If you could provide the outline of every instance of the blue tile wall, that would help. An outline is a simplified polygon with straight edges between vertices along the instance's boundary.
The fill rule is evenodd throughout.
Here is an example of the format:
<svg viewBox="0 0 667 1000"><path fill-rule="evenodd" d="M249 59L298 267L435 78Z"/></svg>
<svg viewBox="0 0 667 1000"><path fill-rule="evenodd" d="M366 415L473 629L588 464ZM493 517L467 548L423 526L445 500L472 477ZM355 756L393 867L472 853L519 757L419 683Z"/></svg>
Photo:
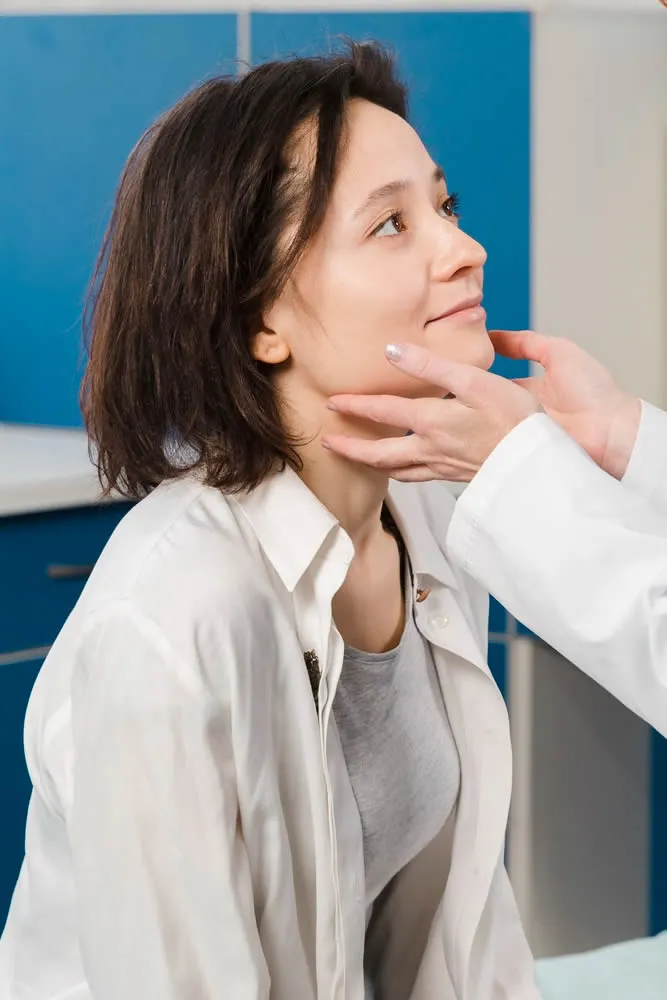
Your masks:
<svg viewBox="0 0 667 1000"><path fill-rule="evenodd" d="M85 292L123 162L144 127L191 86L214 72L232 70L236 51L236 16L231 14L4 17L0 34L0 258L0 419L68 425L80 424L77 396L82 364L80 321ZM412 88L413 118L463 200L463 224L489 248L486 297L492 324L522 328L528 321L529 199L530 16L514 13L257 14L252 17L252 60L328 46L339 34L379 38L398 49L402 70ZM497 362L496 370L519 375L526 366Z"/></svg>
<svg viewBox="0 0 667 1000"><path fill-rule="evenodd" d="M82 16L2 17L0 35L0 372L0 420L75 426L81 424L77 398L82 365L80 322L84 294L105 227L122 166L135 141L150 122L192 86L215 72L233 70L236 53L236 16L220 15Z"/></svg>

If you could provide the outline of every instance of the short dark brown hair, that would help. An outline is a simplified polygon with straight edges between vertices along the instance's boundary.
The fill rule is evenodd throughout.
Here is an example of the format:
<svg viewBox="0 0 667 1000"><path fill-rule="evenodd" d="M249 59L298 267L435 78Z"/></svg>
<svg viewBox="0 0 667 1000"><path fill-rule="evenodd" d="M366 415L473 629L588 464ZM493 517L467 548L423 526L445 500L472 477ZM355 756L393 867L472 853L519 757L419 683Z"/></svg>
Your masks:
<svg viewBox="0 0 667 1000"><path fill-rule="evenodd" d="M103 487L134 499L145 495L162 481L195 470L207 484L229 493L252 489L276 468L300 466L295 444L283 427L269 367L252 358L251 337L260 328L262 312L279 295L306 246L322 224L335 177L344 133L346 104L353 98L365 99L406 118L406 91L396 74L393 56L378 44L347 42L343 50L324 56L268 62L239 77L214 78L185 97L149 129L132 152L123 173L110 222L98 260L84 319L88 359L82 387L82 406ZM286 150L299 125L312 121L318 141L312 174L301 184L290 170ZM280 240L290 224L295 230L294 238Z"/></svg>

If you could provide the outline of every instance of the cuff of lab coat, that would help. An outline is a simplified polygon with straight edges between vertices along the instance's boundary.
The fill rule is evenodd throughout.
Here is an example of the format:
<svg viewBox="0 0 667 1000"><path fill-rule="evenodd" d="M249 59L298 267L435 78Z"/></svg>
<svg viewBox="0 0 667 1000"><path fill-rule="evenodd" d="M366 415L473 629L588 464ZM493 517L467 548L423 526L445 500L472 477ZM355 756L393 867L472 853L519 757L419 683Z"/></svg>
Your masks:
<svg viewBox="0 0 667 1000"><path fill-rule="evenodd" d="M565 436L573 447L579 448L545 413L538 413L530 416L515 427L497 446L458 499L450 524L447 537L447 547L450 553L466 571L470 571L476 542L482 533L486 514L490 507L496 506L514 478L520 478L535 452L550 445Z"/></svg>
<svg viewBox="0 0 667 1000"><path fill-rule="evenodd" d="M636 441L622 483L627 487L662 509L663 513L667 510L667 413L642 400L642 413Z"/></svg>

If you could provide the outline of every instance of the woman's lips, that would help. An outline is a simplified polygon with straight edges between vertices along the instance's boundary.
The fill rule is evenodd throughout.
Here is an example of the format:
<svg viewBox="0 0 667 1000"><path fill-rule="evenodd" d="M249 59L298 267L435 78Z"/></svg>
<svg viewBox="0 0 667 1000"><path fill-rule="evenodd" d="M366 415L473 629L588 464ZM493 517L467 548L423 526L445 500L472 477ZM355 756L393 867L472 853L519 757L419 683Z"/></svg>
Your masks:
<svg viewBox="0 0 667 1000"><path fill-rule="evenodd" d="M480 303L472 306L467 306L449 313L445 315L429 321L427 325L435 323L473 323L486 321L486 311Z"/></svg>

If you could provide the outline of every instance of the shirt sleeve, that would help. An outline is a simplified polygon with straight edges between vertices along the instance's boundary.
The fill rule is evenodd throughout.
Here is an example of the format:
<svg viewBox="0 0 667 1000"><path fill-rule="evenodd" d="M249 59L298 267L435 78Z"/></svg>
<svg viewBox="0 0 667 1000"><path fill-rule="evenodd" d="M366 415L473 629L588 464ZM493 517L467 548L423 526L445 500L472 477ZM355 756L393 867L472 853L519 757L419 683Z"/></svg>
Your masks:
<svg viewBox="0 0 667 1000"><path fill-rule="evenodd" d="M642 496L667 516L667 413L642 400L642 412L636 442L625 474L622 481L625 486Z"/></svg>
<svg viewBox="0 0 667 1000"><path fill-rule="evenodd" d="M555 649L597 681L632 710L667 736L667 519L644 498L601 471L577 444L544 414L535 414L520 424L499 445L459 499L446 539L451 555L517 618Z"/></svg>
<svg viewBox="0 0 667 1000"><path fill-rule="evenodd" d="M249 864L240 830L229 709L174 655L158 626L130 609L111 613L89 630L78 656L73 702L74 784L68 823L76 883L80 940L84 965L92 995L98 1000L263 1000L269 996L269 979L256 924Z"/></svg>

